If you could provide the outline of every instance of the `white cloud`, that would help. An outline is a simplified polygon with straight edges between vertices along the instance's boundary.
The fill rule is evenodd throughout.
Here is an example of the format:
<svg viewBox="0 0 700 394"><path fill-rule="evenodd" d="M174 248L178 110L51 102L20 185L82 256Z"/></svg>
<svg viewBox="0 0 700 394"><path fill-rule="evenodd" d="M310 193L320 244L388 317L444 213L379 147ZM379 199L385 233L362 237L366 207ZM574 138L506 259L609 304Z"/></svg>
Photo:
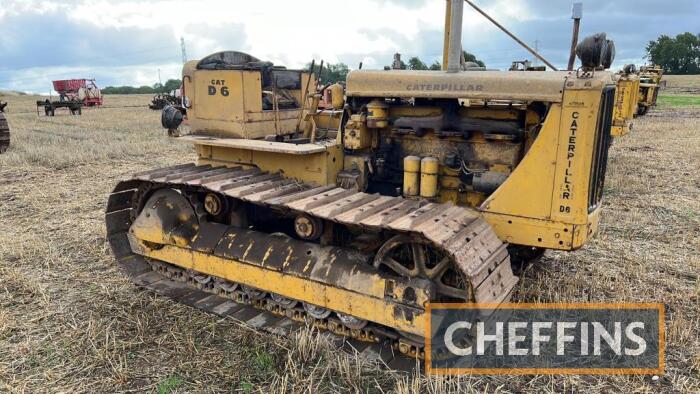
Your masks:
<svg viewBox="0 0 700 394"><path fill-rule="evenodd" d="M441 57L445 0L271 0L261 1L239 0L0 0L3 4L0 8L0 88L19 87L31 90L44 89L54 74L71 77L90 74L99 77L104 84L152 84L156 82L155 71L160 66L164 78L179 76L179 38L185 37L189 59L196 59L223 49L241 50L262 59L291 67L301 67L313 58L333 63L341 61L354 68L361 60L365 68L379 68L390 63L394 52L401 52L405 58L418 55L428 64ZM646 9L656 0L590 0L585 3L582 35L607 30L616 41L619 59L641 61L645 43L663 33L673 35L688 30L697 30L696 16L700 11L697 0L677 0L666 5L663 13L649 14ZM559 66L567 61L571 28L569 0L546 1L536 0L477 0L477 4L529 44L538 40L542 53ZM491 67L504 68L513 60L532 57L469 6L464 4L463 46Z"/></svg>
<svg viewBox="0 0 700 394"><path fill-rule="evenodd" d="M190 28L203 26L214 28L231 23L243 25L246 38L246 49L257 57L283 63L291 67L298 67L306 63L314 56L333 62L339 61L338 53L359 54L378 52L407 51L397 41L387 36L370 36L361 32L383 29L394 31L410 42L421 39L420 34L427 30L442 30L444 22L444 1L427 1L420 5L409 7L402 6L397 2L380 2L369 0L357 0L350 2L340 0L298 1L218 1L214 0L192 1L156 1L147 3L130 1L120 2L100 0L86 2L77 6L70 14L77 22L92 24L97 27L127 28L131 27L170 28L177 39L183 35L189 45L196 45L200 48L222 49L216 44L226 44L210 38L203 40L199 37L188 34ZM503 11L501 20L525 20L529 14L525 5L501 0L484 8ZM481 35L488 23L482 16L472 11L465 13L465 38Z"/></svg>

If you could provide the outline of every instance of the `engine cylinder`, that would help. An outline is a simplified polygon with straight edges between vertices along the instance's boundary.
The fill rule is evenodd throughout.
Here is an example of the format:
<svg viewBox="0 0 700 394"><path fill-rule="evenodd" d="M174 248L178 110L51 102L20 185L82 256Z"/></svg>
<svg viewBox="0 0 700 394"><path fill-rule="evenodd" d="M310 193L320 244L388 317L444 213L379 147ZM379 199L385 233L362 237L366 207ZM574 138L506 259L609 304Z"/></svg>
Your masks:
<svg viewBox="0 0 700 394"><path fill-rule="evenodd" d="M419 178L421 163L421 159L416 156L408 156L404 158L404 169L403 192L404 196L416 196L419 194L420 182L420 176Z"/></svg>
<svg viewBox="0 0 700 394"><path fill-rule="evenodd" d="M367 104L368 115L367 116L367 126L371 128L382 128L388 126L388 110L389 108L387 104L379 100L373 100Z"/></svg>
<svg viewBox="0 0 700 394"><path fill-rule="evenodd" d="M420 196L426 198L432 198L437 196L438 173L439 165L438 159L434 157L424 157L420 163L420 170L421 174L420 181Z"/></svg>

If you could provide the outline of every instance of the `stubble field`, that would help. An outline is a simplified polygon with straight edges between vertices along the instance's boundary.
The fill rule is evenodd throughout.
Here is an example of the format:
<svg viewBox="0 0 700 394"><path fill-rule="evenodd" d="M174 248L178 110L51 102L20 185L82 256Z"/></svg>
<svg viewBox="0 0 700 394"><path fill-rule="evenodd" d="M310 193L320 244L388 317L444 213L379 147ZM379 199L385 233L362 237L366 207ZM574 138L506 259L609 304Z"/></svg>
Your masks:
<svg viewBox="0 0 700 394"><path fill-rule="evenodd" d="M119 272L106 242L103 214L108 194L119 179L136 171L193 161L193 148L167 138L159 125L159 112L146 109L150 96L107 96L105 108L85 110L82 116L36 116L33 96L2 97L10 103L7 115L12 128L11 150L0 156L0 391L7 392L289 392L521 392L602 391L613 392L700 391L700 114L700 106L661 105L636 121L632 133L615 141L610 151L602 224L598 236L584 248L572 253L548 252L543 260L526 271L513 301L519 302L662 302L666 304L667 352L666 373L657 379L650 376L504 376L435 378L389 371L374 362L338 350L327 337L306 329L288 338L257 332L229 319L209 315L136 288Z"/></svg>

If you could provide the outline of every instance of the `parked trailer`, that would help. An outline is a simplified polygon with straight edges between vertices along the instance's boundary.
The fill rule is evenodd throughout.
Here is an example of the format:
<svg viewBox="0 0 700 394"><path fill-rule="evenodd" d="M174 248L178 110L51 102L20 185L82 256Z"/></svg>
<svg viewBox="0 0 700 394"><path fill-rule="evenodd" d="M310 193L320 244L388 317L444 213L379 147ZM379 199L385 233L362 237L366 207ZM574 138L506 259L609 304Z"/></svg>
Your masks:
<svg viewBox="0 0 700 394"><path fill-rule="evenodd" d="M46 116L55 116L55 109L65 108L69 110L72 115L82 115L82 107L85 102L76 100L68 101L51 101L48 99L44 100L39 100L36 102L37 106L37 115L39 115L39 109L43 107Z"/></svg>
<svg viewBox="0 0 700 394"><path fill-rule="evenodd" d="M81 101L84 105L89 107L94 106L101 106L103 103L101 92L94 79L71 79L67 80L57 80L53 81L54 90L59 94L59 102L72 101Z"/></svg>

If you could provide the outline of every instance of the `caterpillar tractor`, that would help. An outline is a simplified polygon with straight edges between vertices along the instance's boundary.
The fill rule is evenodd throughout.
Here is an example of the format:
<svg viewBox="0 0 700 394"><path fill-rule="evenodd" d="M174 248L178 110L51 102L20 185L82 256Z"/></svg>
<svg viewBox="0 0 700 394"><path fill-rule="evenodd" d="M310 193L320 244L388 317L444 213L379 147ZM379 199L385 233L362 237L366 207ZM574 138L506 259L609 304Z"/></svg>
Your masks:
<svg viewBox="0 0 700 394"><path fill-rule="evenodd" d="M640 89L640 80L637 74L636 68L632 63L624 66L622 70L614 75L616 82L616 97L613 115L613 123L611 129L611 133L613 137L617 137L625 135L631 131L638 104L638 97Z"/></svg>
<svg viewBox="0 0 700 394"><path fill-rule="evenodd" d="M637 115L642 116L646 114L650 108L656 106L656 103L663 73L662 66L654 65L640 67L639 74L640 83L638 101Z"/></svg>
<svg viewBox="0 0 700 394"><path fill-rule="evenodd" d="M239 52L222 52L183 65L184 99L191 131L175 138L195 146L197 162L140 172L117 184L109 198L106 215L108 238L119 265L136 284L196 307L224 315L231 314L253 326L280 330L297 320L338 334L392 348L409 357L422 357L426 327L426 305L430 302L461 302L500 303L509 300L518 282L517 269L547 249L570 251L584 246L598 227L615 97L615 83L610 72L599 70L601 51L583 55L584 68L576 72L463 71L461 42L462 0L449 0L443 71L361 70L349 72L337 130L324 127L327 114L313 108L316 89L310 71L286 69ZM163 111L164 127L175 130L183 118L176 108Z"/></svg>

